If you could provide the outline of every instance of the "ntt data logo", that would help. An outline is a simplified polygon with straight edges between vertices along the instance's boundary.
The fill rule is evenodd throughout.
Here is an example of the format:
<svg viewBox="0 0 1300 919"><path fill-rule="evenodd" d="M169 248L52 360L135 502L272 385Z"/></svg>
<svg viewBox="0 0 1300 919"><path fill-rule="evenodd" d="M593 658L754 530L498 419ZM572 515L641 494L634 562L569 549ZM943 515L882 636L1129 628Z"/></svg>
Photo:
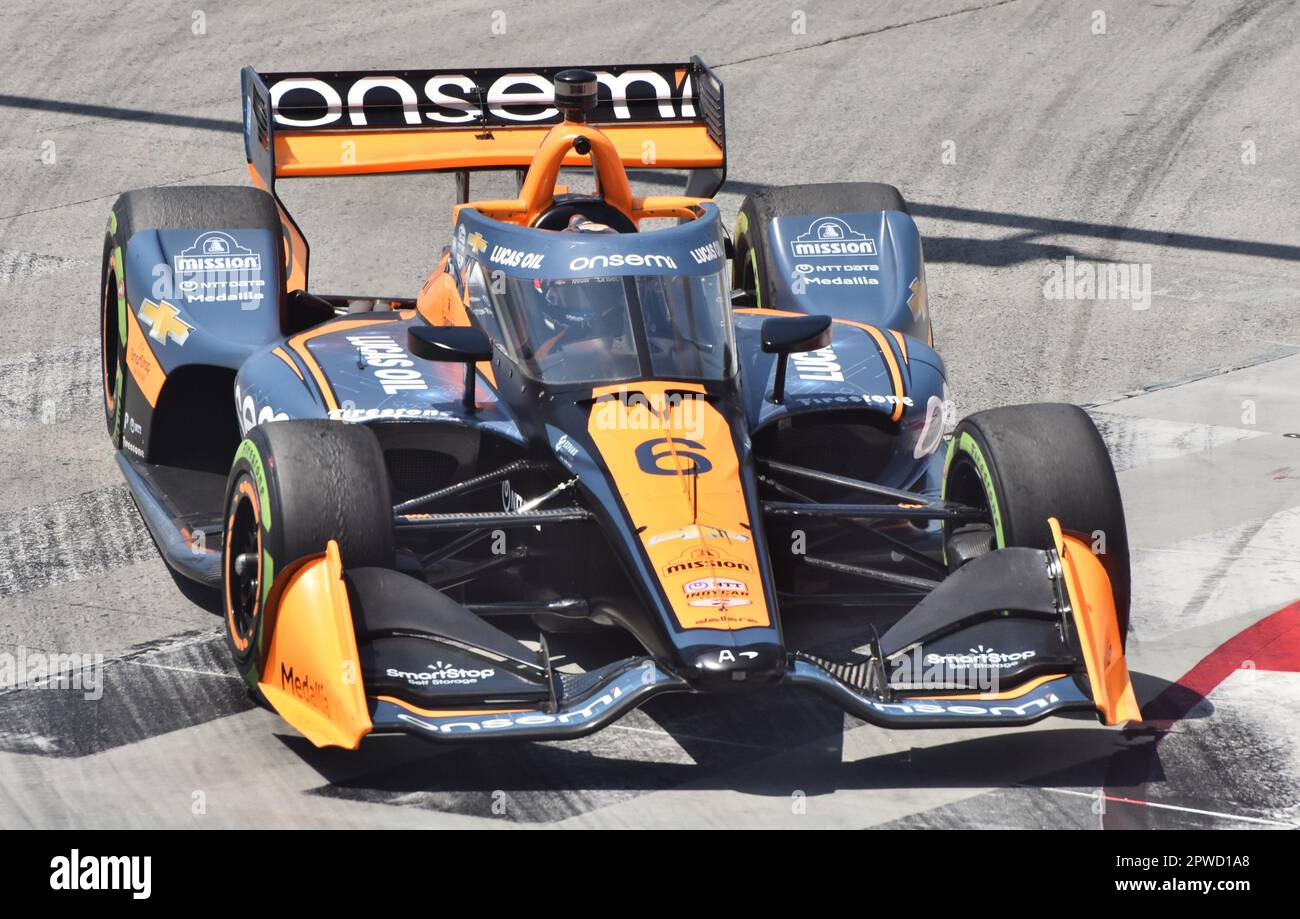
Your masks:
<svg viewBox="0 0 1300 919"><path fill-rule="evenodd" d="M846 257L876 256L877 252L874 239L856 231L845 220L835 217L823 217L813 221L808 230L791 241L791 249L795 258Z"/></svg>

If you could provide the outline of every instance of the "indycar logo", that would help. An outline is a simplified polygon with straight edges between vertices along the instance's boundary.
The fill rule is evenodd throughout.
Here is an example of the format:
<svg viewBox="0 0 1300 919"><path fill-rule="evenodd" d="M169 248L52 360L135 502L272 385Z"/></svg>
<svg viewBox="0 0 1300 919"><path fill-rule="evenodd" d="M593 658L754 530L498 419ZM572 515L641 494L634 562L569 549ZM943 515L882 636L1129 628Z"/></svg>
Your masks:
<svg viewBox="0 0 1300 919"><path fill-rule="evenodd" d="M682 586L683 591L694 606L709 606L714 604L699 601L722 599L735 599L748 597L749 591L748 586L745 582L727 578L707 577L691 581Z"/></svg>
<svg viewBox="0 0 1300 919"><path fill-rule="evenodd" d="M163 345L170 339L182 347L195 327L179 318L179 309L166 301L156 303L146 298L139 311L139 318L143 325L149 328L148 336Z"/></svg>
<svg viewBox="0 0 1300 919"><path fill-rule="evenodd" d="M696 540L717 539L745 543L750 541L749 536L738 532L700 525L688 525L672 530L657 534L649 538L646 543L647 547L675 540Z"/></svg>
<svg viewBox="0 0 1300 919"><path fill-rule="evenodd" d="M797 258L876 256L875 240L852 229L848 223L838 217L823 217L813 221L808 230L790 242L793 255Z"/></svg>

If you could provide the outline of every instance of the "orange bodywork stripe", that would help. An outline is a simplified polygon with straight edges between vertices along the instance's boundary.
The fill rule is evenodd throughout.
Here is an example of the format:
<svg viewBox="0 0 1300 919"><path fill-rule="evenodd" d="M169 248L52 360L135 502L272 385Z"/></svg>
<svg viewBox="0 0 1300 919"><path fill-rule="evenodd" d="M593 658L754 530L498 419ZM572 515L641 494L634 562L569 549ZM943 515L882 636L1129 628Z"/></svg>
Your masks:
<svg viewBox="0 0 1300 919"><path fill-rule="evenodd" d="M897 400L890 418L894 421L901 420L905 407L902 401L906 394L899 364L884 334L876 327L848 320L835 320L861 329L867 332L874 340L880 353L888 368L895 396Z"/></svg>
<svg viewBox="0 0 1300 919"><path fill-rule="evenodd" d="M378 700L388 702L416 714L429 717L460 717L480 715L515 714L541 710L535 709L499 709L433 710L418 707L395 697L382 695L374 697Z"/></svg>
<svg viewBox="0 0 1300 919"><path fill-rule="evenodd" d="M1014 689L996 693L983 693L952 695L908 696L899 697L904 700L974 700L997 701L1015 699L1027 694L1047 682L1063 678L1067 674L1053 674L1037 678Z"/></svg>
<svg viewBox="0 0 1300 919"><path fill-rule="evenodd" d="M908 348L907 350L906 336L902 333L891 328L888 333L893 337L897 344L904 363L905 364L909 363Z"/></svg>
<svg viewBox="0 0 1300 919"><path fill-rule="evenodd" d="M462 130L382 130L294 133L278 127L274 133L276 177L328 176L458 169L525 168L530 166L552 127L493 127L490 139L481 139L482 129L476 126ZM724 165L723 151L710 139L705 125L581 125L582 131L606 135L617 158L626 166L677 169L714 168ZM574 153L571 148L564 154L564 166L586 166L589 157ZM653 150L653 163L645 163L645 150Z"/></svg>
<svg viewBox="0 0 1300 919"><path fill-rule="evenodd" d="M277 347L271 352L290 367L300 380L305 380L301 371L289 355L280 347Z"/></svg>
<svg viewBox="0 0 1300 919"><path fill-rule="evenodd" d="M158 361L133 309L128 304L126 311L128 319L128 338L126 350L126 362L132 377L151 407L156 407L159 395L167 375Z"/></svg>
<svg viewBox="0 0 1300 919"><path fill-rule="evenodd" d="M322 395L328 410L333 411L339 407L328 381L319 365L311 354L307 346L308 341L321 335L379 324L391 321L387 319L359 319L339 321L325 324L291 337L288 341L289 347L302 358L313 377Z"/></svg>

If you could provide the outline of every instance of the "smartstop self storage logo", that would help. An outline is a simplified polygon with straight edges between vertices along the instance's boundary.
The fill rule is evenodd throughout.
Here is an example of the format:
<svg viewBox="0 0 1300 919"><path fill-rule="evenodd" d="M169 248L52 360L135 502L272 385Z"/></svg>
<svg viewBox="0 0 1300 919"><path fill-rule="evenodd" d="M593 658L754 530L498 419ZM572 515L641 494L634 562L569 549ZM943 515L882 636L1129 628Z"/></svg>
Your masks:
<svg viewBox="0 0 1300 919"><path fill-rule="evenodd" d="M72 849L69 855L51 858L50 888L55 891L129 891L134 899L141 900L150 898L152 856L106 856L84 855L77 849Z"/></svg>

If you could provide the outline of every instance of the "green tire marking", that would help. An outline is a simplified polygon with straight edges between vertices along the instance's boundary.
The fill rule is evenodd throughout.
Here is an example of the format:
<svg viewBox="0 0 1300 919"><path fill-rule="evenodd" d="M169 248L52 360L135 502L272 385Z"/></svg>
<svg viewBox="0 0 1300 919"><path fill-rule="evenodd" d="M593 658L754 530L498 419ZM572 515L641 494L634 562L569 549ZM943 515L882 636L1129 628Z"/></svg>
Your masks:
<svg viewBox="0 0 1300 919"><path fill-rule="evenodd" d="M977 469L986 493L992 518L996 541L996 549L1006 547L1001 516L988 463L978 445L968 431L963 431L956 448L969 456Z"/></svg>
<svg viewBox="0 0 1300 919"><path fill-rule="evenodd" d="M117 219L115 211L111 210L108 220L108 233L115 236L117 231Z"/></svg>
<svg viewBox="0 0 1300 919"><path fill-rule="evenodd" d="M115 256L116 269L119 275L116 293L118 302L118 319L120 341L125 348L127 333L126 311L127 307L125 293L125 264L120 246L115 246L114 252Z"/></svg>
<svg viewBox="0 0 1300 919"><path fill-rule="evenodd" d="M265 618L266 602L272 585L274 564L272 556L267 552L263 552L262 596L261 601L263 613L263 621ZM260 646L260 621L259 623L259 648Z"/></svg>
<svg viewBox="0 0 1300 919"><path fill-rule="evenodd" d="M242 459L246 460L250 467L257 486L261 504L261 516L264 530L269 533L272 523L266 475L261 456L257 448L250 439L243 439L235 455L235 461Z"/></svg>

